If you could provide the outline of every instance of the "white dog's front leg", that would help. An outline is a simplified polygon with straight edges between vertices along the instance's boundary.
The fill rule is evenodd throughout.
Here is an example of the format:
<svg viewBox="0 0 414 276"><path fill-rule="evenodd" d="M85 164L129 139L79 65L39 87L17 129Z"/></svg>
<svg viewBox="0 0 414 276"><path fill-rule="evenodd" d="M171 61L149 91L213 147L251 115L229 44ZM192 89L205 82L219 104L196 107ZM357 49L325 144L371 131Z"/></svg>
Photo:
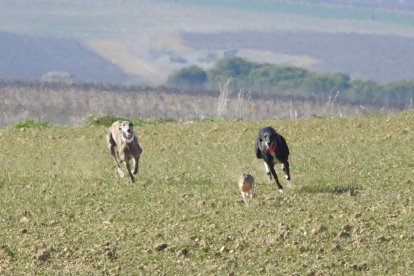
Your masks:
<svg viewBox="0 0 414 276"><path fill-rule="evenodd" d="M138 163L135 158L132 158L132 163L133 161L131 169L131 173L136 174L137 174L138 170Z"/></svg>

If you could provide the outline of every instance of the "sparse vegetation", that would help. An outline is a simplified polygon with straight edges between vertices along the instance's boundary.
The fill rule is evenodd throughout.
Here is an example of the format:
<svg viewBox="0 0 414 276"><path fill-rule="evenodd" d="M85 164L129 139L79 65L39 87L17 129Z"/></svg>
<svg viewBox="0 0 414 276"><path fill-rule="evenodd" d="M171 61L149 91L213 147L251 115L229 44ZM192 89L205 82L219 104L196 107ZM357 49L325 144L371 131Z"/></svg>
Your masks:
<svg viewBox="0 0 414 276"><path fill-rule="evenodd" d="M50 127L51 125L47 122L39 120L28 119L24 119L17 122L16 122L14 126L17 128L30 128L35 127L39 128Z"/></svg>
<svg viewBox="0 0 414 276"><path fill-rule="evenodd" d="M258 97L249 91L243 89L237 90L232 80L227 88L225 105L221 105L224 109L218 110L219 91L197 90L185 91L163 87L124 86L113 84L74 83L69 85L56 83L45 83L24 81L0 82L0 91L2 99L0 103L0 126L12 125L19 121L27 119L34 119L40 121L46 121L54 125L77 125L84 122L85 117L89 120L119 117L137 118L141 122L157 120L182 120L212 118L223 116L228 119L238 119L297 118L313 116L343 116L401 111L401 108L395 108L387 106L369 105L343 104L340 100L342 93L336 98L338 91L326 97L316 97L309 100L299 96L286 96ZM406 104L408 109L413 106L411 101ZM87 118L91 114L96 117Z"/></svg>
<svg viewBox="0 0 414 276"><path fill-rule="evenodd" d="M0 129L0 190L0 275L106 274L111 275L215 275L219 274L316 275L348 275L364 273L375 275L410 275L414 272L413 249L414 232L413 195L414 146L413 111L406 111L400 114L341 118L321 117L293 120L238 121L208 120L143 124L136 128L143 150L140 171L136 185L125 179L118 179L104 141L105 127L101 125L17 129L12 127ZM265 175L262 163L253 156L253 144L258 128L264 125L272 125L286 137L291 148L292 181L285 184L286 192L278 195L274 184ZM256 177L256 197L251 200L249 208L245 208L237 186L237 178L243 171Z"/></svg>

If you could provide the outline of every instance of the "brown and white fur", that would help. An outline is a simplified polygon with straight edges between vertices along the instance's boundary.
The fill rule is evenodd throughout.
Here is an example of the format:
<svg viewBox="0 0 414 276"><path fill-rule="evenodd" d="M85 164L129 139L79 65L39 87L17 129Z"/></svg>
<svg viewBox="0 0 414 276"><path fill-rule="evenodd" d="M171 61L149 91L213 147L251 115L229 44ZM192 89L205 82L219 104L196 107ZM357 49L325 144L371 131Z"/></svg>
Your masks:
<svg viewBox="0 0 414 276"><path fill-rule="evenodd" d="M138 142L138 138L134 132L132 123L128 121L122 121L118 120L113 123L109 128L106 136L106 140L108 148L109 148L114 159L115 165L119 175L122 179L124 177L124 173L121 168L120 163L124 162L127 170L132 182L136 182L134 177L138 172L139 164L139 160L142 150ZM130 160L134 161L133 162L133 170L131 169Z"/></svg>
<svg viewBox="0 0 414 276"><path fill-rule="evenodd" d="M249 205L248 200L254 196L255 183L254 178L252 175L248 174L243 174L241 175L240 176L238 182L239 189L241 193L243 200L247 206Z"/></svg>

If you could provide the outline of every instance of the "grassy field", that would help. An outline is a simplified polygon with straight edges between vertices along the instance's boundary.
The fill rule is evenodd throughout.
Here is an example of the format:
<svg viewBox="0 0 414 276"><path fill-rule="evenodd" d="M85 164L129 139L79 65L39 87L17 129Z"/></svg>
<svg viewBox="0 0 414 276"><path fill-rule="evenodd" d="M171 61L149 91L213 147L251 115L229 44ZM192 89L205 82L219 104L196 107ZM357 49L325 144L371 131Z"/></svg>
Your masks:
<svg viewBox="0 0 414 276"><path fill-rule="evenodd" d="M5 275L140 275L250 275L257 274L280 275L339 275L343 274L410 275L414 274L414 216L413 212L414 180L414 112L397 114L347 118L312 118L297 120L238 121L148 122L135 126L143 151L137 183L133 184L126 178L119 180L104 142L105 126L0 128L0 274ZM255 158L253 147L258 128L271 124L286 138L291 150L291 182L283 181L285 193L279 194L274 183L266 178L263 163ZM256 196L246 209L237 188L237 177L244 172L254 174L257 185ZM276 167L281 177L281 168Z"/></svg>

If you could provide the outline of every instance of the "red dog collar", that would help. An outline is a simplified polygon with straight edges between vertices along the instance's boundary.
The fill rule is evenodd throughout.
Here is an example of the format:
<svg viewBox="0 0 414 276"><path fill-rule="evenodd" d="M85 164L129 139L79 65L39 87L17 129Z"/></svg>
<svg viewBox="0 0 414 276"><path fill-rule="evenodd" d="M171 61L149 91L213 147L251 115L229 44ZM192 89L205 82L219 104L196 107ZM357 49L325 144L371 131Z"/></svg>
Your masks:
<svg viewBox="0 0 414 276"><path fill-rule="evenodd" d="M277 146L275 142L272 147L270 147L265 144L264 145L264 150L267 152L276 152L277 150Z"/></svg>

